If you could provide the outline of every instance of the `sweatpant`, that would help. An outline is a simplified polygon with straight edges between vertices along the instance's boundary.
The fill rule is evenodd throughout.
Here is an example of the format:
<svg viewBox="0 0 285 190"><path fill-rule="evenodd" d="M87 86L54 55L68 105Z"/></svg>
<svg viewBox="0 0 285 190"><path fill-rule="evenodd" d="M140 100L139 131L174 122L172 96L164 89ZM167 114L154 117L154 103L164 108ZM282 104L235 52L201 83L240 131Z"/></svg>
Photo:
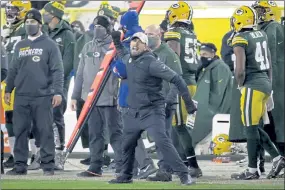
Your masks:
<svg viewBox="0 0 285 190"><path fill-rule="evenodd" d="M52 96L36 97L16 96L15 99L13 117L13 128L15 136L14 157L16 171L23 171L27 170L27 163L29 150L28 143L28 138L30 134L31 128L31 122L33 121L39 133L40 141L40 148L41 168L44 170L49 170L54 168L55 145L54 142L53 129L52 127L53 119Z"/></svg>
<svg viewBox="0 0 285 190"><path fill-rule="evenodd" d="M122 115L124 118L124 122L123 139L122 143L123 155L123 164L121 174L127 178L133 177L133 168L135 157L135 150L137 145L137 141L141 136L142 132L145 131L152 137L156 145L161 153L164 160L167 165L171 167L172 171L180 173L188 173L188 169L180 158L170 139L166 134L165 121L165 109L164 105L162 105L138 111L130 108Z"/></svg>
<svg viewBox="0 0 285 190"><path fill-rule="evenodd" d="M110 143L114 151L115 156L116 170L120 170L121 166L121 155L122 153L121 148L121 144L123 140L122 137L122 125L119 111L117 110L116 106L95 106L91 112L90 117L88 121L89 131L89 146L91 159L90 164L88 171L90 171L98 174L102 174L103 158L103 154L105 145L104 132L104 128L108 128L109 133Z"/></svg>
<svg viewBox="0 0 285 190"><path fill-rule="evenodd" d="M67 106L66 94L62 96L62 100L61 104L53 109L53 116L54 120L53 127L55 127L58 129L53 131L58 133L59 134L55 134L55 137L60 139L56 139L56 145L55 145L57 150L64 150L65 146L65 129L64 114L66 110Z"/></svg>

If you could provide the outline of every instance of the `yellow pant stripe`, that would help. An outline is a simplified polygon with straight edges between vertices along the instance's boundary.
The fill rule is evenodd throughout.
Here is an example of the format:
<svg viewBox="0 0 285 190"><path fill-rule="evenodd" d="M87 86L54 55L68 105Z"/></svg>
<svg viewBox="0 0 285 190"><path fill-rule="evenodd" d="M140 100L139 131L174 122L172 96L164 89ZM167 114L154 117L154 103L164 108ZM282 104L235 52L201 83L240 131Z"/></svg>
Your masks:
<svg viewBox="0 0 285 190"><path fill-rule="evenodd" d="M241 105L241 116L244 127L245 126L259 125L260 121L262 118L265 111L265 106L269 96L266 94L262 92L248 88L243 88L241 92L240 107Z"/></svg>

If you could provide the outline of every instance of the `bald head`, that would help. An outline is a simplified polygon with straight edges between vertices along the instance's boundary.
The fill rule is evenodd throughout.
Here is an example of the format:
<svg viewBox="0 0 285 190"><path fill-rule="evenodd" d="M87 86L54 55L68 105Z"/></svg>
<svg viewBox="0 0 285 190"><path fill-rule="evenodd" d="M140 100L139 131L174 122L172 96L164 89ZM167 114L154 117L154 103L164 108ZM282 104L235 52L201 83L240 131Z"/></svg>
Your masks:
<svg viewBox="0 0 285 190"><path fill-rule="evenodd" d="M149 40L148 46L151 50L155 50L156 49L160 46L161 42L161 38L160 27L157 25L152 25L148 26L145 30L145 34L148 36L148 42Z"/></svg>
<svg viewBox="0 0 285 190"><path fill-rule="evenodd" d="M148 26L145 30L146 35L147 34L160 35L160 27L157 25L152 25Z"/></svg>

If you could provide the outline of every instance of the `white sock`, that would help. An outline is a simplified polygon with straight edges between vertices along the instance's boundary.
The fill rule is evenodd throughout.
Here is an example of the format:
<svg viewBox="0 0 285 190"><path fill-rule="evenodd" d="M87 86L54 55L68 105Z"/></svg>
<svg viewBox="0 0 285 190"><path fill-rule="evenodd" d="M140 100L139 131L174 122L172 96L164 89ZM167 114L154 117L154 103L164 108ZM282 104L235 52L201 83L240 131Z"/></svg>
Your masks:
<svg viewBox="0 0 285 190"><path fill-rule="evenodd" d="M250 173L255 173L257 170L257 168L249 168L251 167L248 168Z"/></svg>
<svg viewBox="0 0 285 190"><path fill-rule="evenodd" d="M35 139L30 139L29 142L32 155L35 155L37 152L37 148L35 144Z"/></svg>
<svg viewBox="0 0 285 190"><path fill-rule="evenodd" d="M14 149L15 141L15 137L10 137L8 138L10 150L11 155L14 156Z"/></svg>
<svg viewBox="0 0 285 190"><path fill-rule="evenodd" d="M273 157L273 162L277 161L282 157L280 155L278 156L274 158Z"/></svg>

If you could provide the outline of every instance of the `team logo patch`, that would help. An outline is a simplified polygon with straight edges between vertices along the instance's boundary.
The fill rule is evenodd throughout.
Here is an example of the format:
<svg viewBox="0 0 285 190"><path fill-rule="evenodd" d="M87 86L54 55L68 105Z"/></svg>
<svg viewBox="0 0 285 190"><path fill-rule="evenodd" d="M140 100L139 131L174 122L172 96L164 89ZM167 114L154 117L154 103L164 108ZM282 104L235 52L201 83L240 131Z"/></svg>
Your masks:
<svg viewBox="0 0 285 190"><path fill-rule="evenodd" d="M133 62L132 61L131 57L129 60L129 63Z"/></svg>
<svg viewBox="0 0 285 190"><path fill-rule="evenodd" d="M34 17L33 13L29 13L27 16L28 19L33 19L33 15Z"/></svg>
<svg viewBox="0 0 285 190"><path fill-rule="evenodd" d="M245 12L241 9L238 9L236 12L236 15L241 15Z"/></svg>
<svg viewBox="0 0 285 190"><path fill-rule="evenodd" d="M93 55L95 57L100 57L100 53L98 52L94 52Z"/></svg>
<svg viewBox="0 0 285 190"><path fill-rule="evenodd" d="M33 56L32 59L34 62L39 62L40 61L40 57L38 56Z"/></svg>

